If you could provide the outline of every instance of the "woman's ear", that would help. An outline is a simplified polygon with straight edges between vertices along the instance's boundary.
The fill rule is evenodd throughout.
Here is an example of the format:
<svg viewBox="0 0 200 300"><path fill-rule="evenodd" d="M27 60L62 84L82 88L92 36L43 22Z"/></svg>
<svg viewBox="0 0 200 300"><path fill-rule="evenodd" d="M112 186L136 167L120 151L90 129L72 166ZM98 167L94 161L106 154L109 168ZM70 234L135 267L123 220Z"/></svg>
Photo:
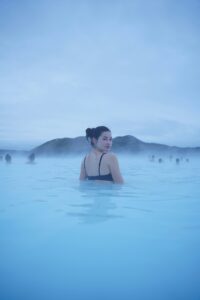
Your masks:
<svg viewBox="0 0 200 300"><path fill-rule="evenodd" d="M97 143L97 139L93 137L92 140L93 145L96 145Z"/></svg>

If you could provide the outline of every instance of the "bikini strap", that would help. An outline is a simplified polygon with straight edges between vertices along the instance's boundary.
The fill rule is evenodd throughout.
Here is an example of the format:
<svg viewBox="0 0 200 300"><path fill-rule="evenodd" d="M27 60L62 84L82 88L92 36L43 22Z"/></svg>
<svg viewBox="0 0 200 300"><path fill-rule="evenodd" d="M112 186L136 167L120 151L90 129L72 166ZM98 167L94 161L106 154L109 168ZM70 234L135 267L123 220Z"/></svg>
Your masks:
<svg viewBox="0 0 200 300"><path fill-rule="evenodd" d="M103 153L100 158L99 165L99 177L100 175L100 168L101 162L103 155L107 154L105 153Z"/></svg>
<svg viewBox="0 0 200 300"><path fill-rule="evenodd" d="M84 160L84 167L86 175L87 175L85 163L86 159L86 155L85 157Z"/></svg>

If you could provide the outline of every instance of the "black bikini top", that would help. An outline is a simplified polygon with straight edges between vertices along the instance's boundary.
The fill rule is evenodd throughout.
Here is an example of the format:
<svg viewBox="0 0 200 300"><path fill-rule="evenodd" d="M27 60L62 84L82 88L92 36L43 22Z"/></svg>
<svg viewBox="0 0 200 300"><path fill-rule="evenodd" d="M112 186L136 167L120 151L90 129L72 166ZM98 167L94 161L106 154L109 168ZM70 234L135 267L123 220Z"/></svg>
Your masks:
<svg viewBox="0 0 200 300"><path fill-rule="evenodd" d="M111 173L104 175L100 175L100 169L101 163L103 156L104 155L107 153L103 153L100 158L98 171L99 175L95 176L89 176L87 175L87 179L90 180L100 180L109 181L113 181L113 178ZM86 169L85 163L86 157L85 157L84 161L84 165L85 173L87 174Z"/></svg>

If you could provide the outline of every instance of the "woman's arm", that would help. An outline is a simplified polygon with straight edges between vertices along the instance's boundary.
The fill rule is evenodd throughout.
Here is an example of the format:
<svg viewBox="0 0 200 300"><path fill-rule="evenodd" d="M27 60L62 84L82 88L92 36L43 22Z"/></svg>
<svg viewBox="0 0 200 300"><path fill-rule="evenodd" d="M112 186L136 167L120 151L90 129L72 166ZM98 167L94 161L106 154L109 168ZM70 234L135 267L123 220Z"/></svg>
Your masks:
<svg viewBox="0 0 200 300"><path fill-rule="evenodd" d="M117 158L114 154L110 154L109 161L109 167L115 184L116 183L123 184L124 182L123 178L120 171L119 164Z"/></svg>
<svg viewBox="0 0 200 300"><path fill-rule="evenodd" d="M79 180L86 180L87 177L86 174L84 166L84 159L81 164L81 168L80 173Z"/></svg>

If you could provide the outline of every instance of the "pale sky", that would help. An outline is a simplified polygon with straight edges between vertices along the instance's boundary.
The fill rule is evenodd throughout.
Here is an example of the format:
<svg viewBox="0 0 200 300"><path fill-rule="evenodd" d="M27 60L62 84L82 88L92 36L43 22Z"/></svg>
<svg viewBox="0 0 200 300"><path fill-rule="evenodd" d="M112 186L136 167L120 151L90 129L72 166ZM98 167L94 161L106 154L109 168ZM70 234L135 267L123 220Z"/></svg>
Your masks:
<svg viewBox="0 0 200 300"><path fill-rule="evenodd" d="M12 147L19 148L34 146L55 138L83 136L87 127L95 127L99 125L106 125L111 129L114 137L130 134L144 141L181 146L200 146L200 1L169 0L95 1L74 0L69 1L21 0L0 0L0 147Z"/></svg>

